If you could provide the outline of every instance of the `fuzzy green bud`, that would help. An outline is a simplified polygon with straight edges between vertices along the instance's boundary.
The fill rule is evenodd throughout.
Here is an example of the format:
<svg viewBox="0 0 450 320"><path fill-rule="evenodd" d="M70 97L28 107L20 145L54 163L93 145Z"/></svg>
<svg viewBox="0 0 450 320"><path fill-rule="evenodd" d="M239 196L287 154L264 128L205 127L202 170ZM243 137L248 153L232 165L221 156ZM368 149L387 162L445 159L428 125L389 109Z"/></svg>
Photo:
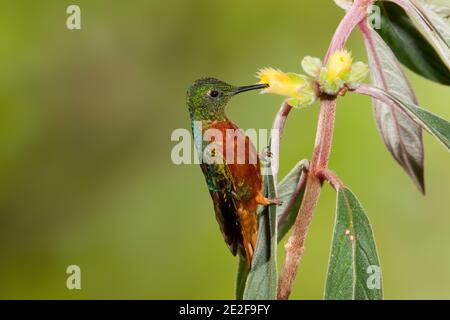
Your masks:
<svg viewBox="0 0 450 320"><path fill-rule="evenodd" d="M369 69L368 65L362 62L357 62L353 63L353 59L351 54L348 50L343 49L337 51L332 54L326 66L322 67L318 78L321 91L329 95L336 95L345 87L352 89L356 88L367 76L369 73Z"/></svg>
<svg viewBox="0 0 450 320"><path fill-rule="evenodd" d="M309 56L304 57L304 58L301 63L302 67L305 72L305 73L314 78L316 78L319 76L322 66L322 61L318 58L313 57Z"/></svg>
<svg viewBox="0 0 450 320"><path fill-rule="evenodd" d="M369 74L369 68L367 64L362 62L357 62L352 65L351 73L348 79L348 84L351 89L353 87L351 86L356 86L365 80Z"/></svg>

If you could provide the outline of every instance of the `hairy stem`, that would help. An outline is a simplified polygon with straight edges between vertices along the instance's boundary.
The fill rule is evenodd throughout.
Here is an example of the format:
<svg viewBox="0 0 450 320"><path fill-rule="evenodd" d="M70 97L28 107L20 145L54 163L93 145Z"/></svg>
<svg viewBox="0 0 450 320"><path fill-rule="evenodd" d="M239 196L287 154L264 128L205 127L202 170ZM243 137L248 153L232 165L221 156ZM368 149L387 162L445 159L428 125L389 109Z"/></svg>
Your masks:
<svg viewBox="0 0 450 320"><path fill-rule="evenodd" d="M336 51L343 48L348 38L353 30L360 22L364 20L367 15L367 10L368 6L372 4L375 0L355 0L352 6L345 16L342 20L337 29L331 43L328 51L325 58L325 64L331 55Z"/></svg>
<svg viewBox="0 0 450 320"><path fill-rule="evenodd" d="M288 299L291 292L299 264L304 251L304 245L308 231L320 194L322 185L321 180L317 173L327 168L331 150L332 140L335 121L336 103L336 97L322 96L318 125L314 150L312 155L310 168L308 175L304 197L290 237L285 246L286 255L279 279L277 297L279 299ZM367 17L367 8L374 0L355 0L352 6L341 22L335 33L325 58L326 63L331 54L344 47L347 40L353 29L362 21Z"/></svg>
<svg viewBox="0 0 450 320"><path fill-rule="evenodd" d="M368 85L364 84L362 84L357 88L353 90L353 92L365 95L377 100L378 100L384 103L392 108L397 110L405 115L415 122L418 126L420 126L425 130L429 130L420 123L413 117L402 109L395 103L390 99L388 97L389 93L386 91L382 89Z"/></svg>
<svg viewBox="0 0 450 320"><path fill-rule="evenodd" d="M336 99L327 97L321 100L321 106L317 132L315 146L306 184L305 194L291 235L285 246L286 256L279 281L277 299L287 299L290 295L300 260L304 250L304 245L311 220L320 195L321 187L321 180L316 176L316 172L327 167L331 148L333 131L335 119Z"/></svg>
<svg viewBox="0 0 450 320"><path fill-rule="evenodd" d="M281 106L276 116L272 127L273 131L270 141L271 165L271 172L273 176L274 186L276 190L278 183L279 156L280 143L281 137L282 137L287 118L292 108L285 100Z"/></svg>
<svg viewBox="0 0 450 320"><path fill-rule="evenodd" d="M336 173L328 169L320 169L316 174L317 177L323 181L328 181L335 190L338 191L346 186L344 184L336 174Z"/></svg>

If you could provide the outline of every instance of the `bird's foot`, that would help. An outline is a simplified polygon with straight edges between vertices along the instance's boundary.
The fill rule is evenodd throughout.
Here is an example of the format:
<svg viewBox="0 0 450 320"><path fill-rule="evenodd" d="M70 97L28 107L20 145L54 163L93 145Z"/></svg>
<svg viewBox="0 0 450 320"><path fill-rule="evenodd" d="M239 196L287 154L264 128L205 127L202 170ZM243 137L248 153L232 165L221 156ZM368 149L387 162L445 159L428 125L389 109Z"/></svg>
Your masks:
<svg viewBox="0 0 450 320"><path fill-rule="evenodd" d="M277 205L281 205L283 204L283 200L282 200L278 198L272 199L266 198L270 205L271 204Z"/></svg>
<svg viewBox="0 0 450 320"><path fill-rule="evenodd" d="M265 197L260 193L259 193L256 198L257 203L265 206L270 205L282 205L283 203L283 201L282 200L277 198L273 199L270 199Z"/></svg>

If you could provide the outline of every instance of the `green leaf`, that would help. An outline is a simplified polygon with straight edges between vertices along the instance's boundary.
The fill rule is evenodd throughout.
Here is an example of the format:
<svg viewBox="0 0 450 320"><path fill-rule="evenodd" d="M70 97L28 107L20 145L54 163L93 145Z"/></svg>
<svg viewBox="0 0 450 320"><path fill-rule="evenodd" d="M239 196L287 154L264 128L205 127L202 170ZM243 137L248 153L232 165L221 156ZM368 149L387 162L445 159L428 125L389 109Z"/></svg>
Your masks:
<svg viewBox="0 0 450 320"><path fill-rule="evenodd" d="M236 300L243 300L243 298L248 272L249 271L245 259L240 258L239 260L238 267L235 292Z"/></svg>
<svg viewBox="0 0 450 320"><path fill-rule="evenodd" d="M449 44L445 42L445 37L442 33L443 28L440 23L438 28L433 25L437 21L435 18L431 19L426 15L430 13L421 7L413 6L408 0L404 3L411 5L407 13L400 7L394 3L386 1L375 3L381 8L381 28L376 30L393 51L402 64L422 76L439 83L446 85L450 85L450 49ZM415 21L423 30L421 33L408 15L411 14ZM430 30L425 27L430 25L434 27Z"/></svg>
<svg viewBox="0 0 450 320"><path fill-rule="evenodd" d="M338 189L337 198L337 204L336 217L326 283L325 296L326 300L378 300L383 299L381 274L381 270L377 253L374 239L370 223L360 203L353 193L348 188Z"/></svg>
<svg viewBox="0 0 450 320"><path fill-rule="evenodd" d="M405 10L418 27L423 34L441 57L444 62L450 69L450 24L424 2L416 0L395 0Z"/></svg>
<svg viewBox="0 0 450 320"><path fill-rule="evenodd" d="M450 151L450 123L436 115L420 107L402 100L402 97L396 96L379 88L366 85L362 85L353 91L362 94L367 95L391 105L401 110L411 117L415 122L434 136Z"/></svg>
<svg viewBox="0 0 450 320"><path fill-rule="evenodd" d="M259 226L258 237L254 254L252 260L251 268L248 274L243 295L244 300L276 300L278 275L277 274L277 218L275 205L270 205L263 208L259 216ZM273 175L268 175L264 180L264 193L267 198L276 198L273 179Z"/></svg>
<svg viewBox="0 0 450 320"><path fill-rule="evenodd" d="M444 19L443 21L445 22L445 19L449 19L450 17L450 7L440 4L434 4L423 2L425 3L422 3L424 7L425 8L431 11L435 14L437 14L440 18Z"/></svg>
<svg viewBox="0 0 450 320"><path fill-rule="evenodd" d="M450 150L450 123L436 115L420 107L402 100L401 98L393 95L387 94L391 100L399 106L425 129L440 141L446 148Z"/></svg>
<svg viewBox="0 0 450 320"><path fill-rule="evenodd" d="M278 241L279 243L282 239L291 228L295 222L304 194L306 184L299 185L300 181L305 169L308 165L308 160L302 160L285 176L278 186L278 198L282 200L283 204L277 207L278 227Z"/></svg>
<svg viewBox="0 0 450 320"><path fill-rule="evenodd" d="M373 99L373 107L378 130L386 146L393 157L411 178L423 194L425 192L424 179L424 168L423 164L424 158L422 130L412 119L396 108L377 99ZM370 29L362 26L364 38L368 54L371 71L371 76L373 85L400 96L406 101L417 104L417 100L416 96L403 72L401 67L392 51L378 34Z"/></svg>

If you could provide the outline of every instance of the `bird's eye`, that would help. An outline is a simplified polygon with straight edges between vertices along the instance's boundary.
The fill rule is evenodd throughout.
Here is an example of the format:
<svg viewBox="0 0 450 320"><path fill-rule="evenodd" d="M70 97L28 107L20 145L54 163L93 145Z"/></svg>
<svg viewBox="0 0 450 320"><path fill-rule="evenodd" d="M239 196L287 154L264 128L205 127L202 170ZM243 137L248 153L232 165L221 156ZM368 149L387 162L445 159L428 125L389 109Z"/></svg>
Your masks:
<svg viewBox="0 0 450 320"><path fill-rule="evenodd" d="M208 95L213 98L215 98L219 96L219 91L215 90L212 90L208 92Z"/></svg>

